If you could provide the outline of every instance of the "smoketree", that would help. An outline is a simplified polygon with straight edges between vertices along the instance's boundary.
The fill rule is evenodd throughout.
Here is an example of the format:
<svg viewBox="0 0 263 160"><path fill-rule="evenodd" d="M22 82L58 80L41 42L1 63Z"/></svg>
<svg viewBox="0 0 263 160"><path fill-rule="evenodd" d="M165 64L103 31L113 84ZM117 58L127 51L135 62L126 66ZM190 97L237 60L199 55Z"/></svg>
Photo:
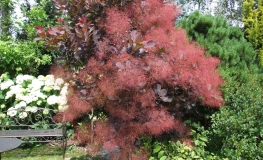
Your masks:
<svg viewBox="0 0 263 160"><path fill-rule="evenodd" d="M59 18L58 25L46 30L39 26L37 27L38 39L46 42L46 46L54 49L59 48L61 52L62 65L64 69L58 66L53 66L50 72L56 75L63 76L71 82L71 91L68 97L69 109L65 111L67 120L73 123L83 119L89 115L94 118L94 114L101 111L107 116L87 125L86 129L77 131L79 140L84 143L97 144L108 153L114 152L111 158L124 157L135 150L138 145L137 138L141 136L158 136L164 133L176 133L182 137L188 135L190 131L188 127L183 124L182 119L185 110L193 110L198 104L205 107L218 108L224 104L219 87L223 82L217 69L220 59L205 55L205 50L192 41L188 41L184 29L174 28L174 20L179 13L179 9L160 0L150 0L131 2L119 7L113 1L110 5L92 2L71 0L70 2L64 1L54 1L56 6L62 10L66 10L71 23ZM72 74L72 70L76 70L73 65L85 64ZM74 17L82 11L79 17ZM136 156L134 153L129 156Z"/></svg>

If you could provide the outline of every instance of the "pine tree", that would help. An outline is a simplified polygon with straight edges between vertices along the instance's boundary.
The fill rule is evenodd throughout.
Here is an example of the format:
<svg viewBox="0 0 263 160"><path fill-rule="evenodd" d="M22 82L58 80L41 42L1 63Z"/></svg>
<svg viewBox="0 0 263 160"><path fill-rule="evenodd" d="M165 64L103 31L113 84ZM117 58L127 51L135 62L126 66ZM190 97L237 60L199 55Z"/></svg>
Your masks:
<svg viewBox="0 0 263 160"><path fill-rule="evenodd" d="M190 40L194 40L198 42L202 46L206 48L206 54L218 57L221 61L219 68L222 76L226 79L231 77L239 81L244 81L248 80L247 74L254 73L258 71L258 67L256 63L256 58L257 54L250 43L246 41L243 33L240 28L230 26L227 21L223 18L218 16L214 17L211 15L204 15L196 11L187 18L186 18L181 22L180 26L186 29L187 34Z"/></svg>

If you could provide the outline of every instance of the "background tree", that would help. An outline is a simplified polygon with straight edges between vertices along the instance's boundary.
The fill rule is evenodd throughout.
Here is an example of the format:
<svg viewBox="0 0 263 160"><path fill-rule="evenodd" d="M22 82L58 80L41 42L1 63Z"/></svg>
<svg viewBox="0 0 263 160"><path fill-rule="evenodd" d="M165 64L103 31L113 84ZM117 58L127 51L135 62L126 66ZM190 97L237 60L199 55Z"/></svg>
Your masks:
<svg viewBox="0 0 263 160"><path fill-rule="evenodd" d="M35 4L30 4L27 0L20 4L20 6L21 10L24 17L24 21L21 22L16 37L16 39L34 41L32 40L38 36L35 32L35 27L40 25L46 28L55 24L57 17L56 19L57 14L55 11L55 7L51 1L47 0L37 0Z"/></svg>
<svg viewBox="0 0 263 160"><path fill-rule="evenodd" d="M181 12L180 16L177 17L177 21L179 21L184 17L188 17L189 15L190 14L196 10L198 10L203 13L210 13L212 12L211 3L212 5L212 0L174 0L174 4L175 4L179 7L180 7L182 11Z"/></svg>
<svg viewBox="0 0 263 160"><path fill-rule="evenodd" d="M197 10L201 13L206 14L210 14L216 16L221 16L227 19L228 22L232 25L242 28L243 26L242 17L243 19L243 2L246 0L213 0L215 1L209 0L176 0L175 3L176 4L182 8L182 14L179 18L179 20L183 17L187 17L192 13Z"/></svg>
<svg viewBox="0 0 263 160"><path fill-rule="evenodd" d="M256 3L254 0L244 1L244 15L243 22L244 20L246 38L252 43L254 48L259 52L259 62L262 67L263 65L263 45L262 41L263 35L262 31L263 21L263 1L261 0L260 0Z"/></svg>
<svg viewBox="0 0 263 160"><path fill-rule="evenodd" d="M27 13L31 16L25 17L21 18L20 20L17 20L17 15L13 11L15 7L19 7L23 3L20 1L15 3L10 0L1 0L2 14L1 25L3 32L1 36L0 45L0 60L1 58L0 73L10 72L9 73L12 78L18 74L29 74L33 75L42 74L47 74L48 67L51 63L52 59L51 54L44 49L43 44L32 41L36 36L35 31L33 31L34 27L30 25L37 25L42 24L47 26L49 23L45 17L45 12L40 9L33 8L34 10L30 9L30 5L27 0L24 3L28 12ZM30 19L30 24L29 24L28 18ZM23 18L26 20L23 22Z"/></svg>
<svg viewBox="0 0 263 160"><path fill-rule="evenodd" d="M11 0L1 0L0 3L0 19L1 17L0 24L0 35L2 38L6 37L11 36L11 28L12 26L11 15L14 8L13 7L13 3L15 3Z"/></svg>
<svg viewBox="0 0 263 160"><path fill-rule="evenodd" d="M221 16L227 19L228 22L232 25L237 26L242 28L243 26L242 20L243 16L243 2L246 0L219 0L215 3L216 5L214 11L214 15L219 16Z"/></svg>

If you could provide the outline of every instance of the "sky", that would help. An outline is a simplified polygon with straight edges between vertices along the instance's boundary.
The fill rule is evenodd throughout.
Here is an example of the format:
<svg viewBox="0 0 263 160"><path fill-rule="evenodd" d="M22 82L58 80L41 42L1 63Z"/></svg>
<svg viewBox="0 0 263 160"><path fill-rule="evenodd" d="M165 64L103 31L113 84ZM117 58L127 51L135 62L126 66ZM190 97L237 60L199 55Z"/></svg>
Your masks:
<svg viewBox="0 0 263 160"><path fill-rule="evenodd" d="M21 19L22 18L23 20L22 12L20 8L20 5L24 3L26 1L24 0L18 0L15 5L14 13L15 12L14 14L19 18L17 19ZM36 4L34 0L28 0L28 2L32 5Z"/></svg>
<svg viewBox="0 0 263 160"><path fill-rule="evenodd" d="M26 1L24 0L17 0L15 4L14 14L13 12L12 16L12 20L14 23L14 25L16 28L20 28L18 24L16 23L23 23L25 19L25 18L22 13L20 6L22 4ZM28 2L32 5L36 4L34 0L28 0Z"/></svg>

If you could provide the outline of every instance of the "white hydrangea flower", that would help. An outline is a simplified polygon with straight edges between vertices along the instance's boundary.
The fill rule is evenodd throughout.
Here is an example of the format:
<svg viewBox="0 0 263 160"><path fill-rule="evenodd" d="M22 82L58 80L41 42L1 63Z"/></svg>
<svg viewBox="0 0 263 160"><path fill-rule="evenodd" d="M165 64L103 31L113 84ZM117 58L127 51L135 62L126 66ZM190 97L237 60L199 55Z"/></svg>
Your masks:
<svg viewBox="0 0 263 160"><path fill-rule="evenodd" d="M49 92L54 88L51 86L44 86L43 90L47 92Z"/></svg>
<svg viewBox="0 0 263 160"><path fill-rule="evenodd" d="M27 103L23 101L21 101L21 102L15 105L14 108L19 109L21 108L25 108L27 105Z"/></svg>
<svg viewBox="0 0 263 160"><path fill-rule="evenodd" d="M5 98L6 100L12 97L15 93L11 90L7 92Z"/></svg>
<svg viewBox="0 0 263 160"><path fill-rule="evenodd" d="M29 87L31 91L33 91L40 90L43 85L44 87L44 81L37 79L33 79L31 83L31 84L28 85L28 89Z"/></svg>
<svg viewBox="0 0 263 160"><path fill-rule="evenodd" d="M42 80L37 79L33 79L32 82L33 85L38 86L43 86L44 85L44 81Z"/></svg>
<svg viewBox="0 0 263 160"><path fill-rule="evenodd" d="M61 78L57 78L55 81L55 85L60 86L62 86L64 84L64 80Z"/></svg>
<svg viewBox="0 0 263 160"><path fill-rule="evenodd" d="M43 112L44 116L45 115L49 113L49 110L48 109L44 109Z"/></svg>
<svg viewBox="0 0 263 160"><path fill-rule="evenodd" d="M47 102L49 105L53 105L57 103L58 101L58 96L52 95L47 98Z"/></svg>
<svg viewBox="0 0 263 160"><path fill-rule="evenodd" d="M45 78L45 85L48 86L53 86L55 84L55 80L53 75L47 75Z"/></svg>
<svg viewBox="0 0 263 160"><path fill-rule="evenodd" d="M54 79L54 75L46 75L45 78L48 79Z"/></svg>
<svg viewBox="0 0 263 160"><path fill-rule="evenodd" d="M22 101L18 104L22 107L26 107L27 105L28 104L24 101Z"/></svg>
<svg viewBox="0 0 263 160"><path fill-rule="evenodd" d="M9 79L9 80L6 81L1 83L0 86L1 90L4 90L9 88L10 87L14 85L14 82L13 81Z"/></svg>
<svg viewBox="0 0 263 160"><path fill-rule="evenodd" d="M23 96L22 100L28 104L32 102L33 101L32 97L28 96L30 95L26 95L24 96Z"/></svg>
<svg viewBox="0 0 263 160"><path fill-rule="evenodd" d="M27 112L31 112L32 107L28 106L25 108L26 113Z"/></svg>
<svg viewBox="0 0 263 160"><path fill-rule="evenodd" d="M26 112L29 112L36 113L38 109L36 106L31 106L33 107L27 106L25 109Z"/></svg>
<svg viewBox="0 0 263 160"><path fill-rule="evenodd" d="M64 112L67 108L68 109L69 106L67 105L59 105L58 108L60 112Z"/></svg>
<svg viewBox="0 0 263 160"><path fill-rule="evenodd" d="M34 78L34 76L30 75L24 75L23 78L25 80L33 80Z"/></svg>
<svg viewBox="0 0 263 160"><path fill-rule="evenodd" d="M42 81L46 78L42 75L40 75L36 78Z"/></svg>
<svg viewBox="0 0 263 160"><path fill-rule="evenodd" d="M19 118L23 119L27 117L27 112L23 112L19 113Z"/></svg>
<svg viewBox="0 0 263 160"><path fill-rule="evenodd" d="M21 105L19 104L17 104L13 107L16 109L20 109L21 107Z"/></svg>
<svg viewBox="0 0 263 160"><path fill-rule="evenodd" d="M40 90L36 92L35 95L35 96L39 98L46 99L48 97L44 94L43 94Z"/></svg>
<svg viewBox="0 0 263 160"><path fill-rule="evenodd" d="M17 111L14 107L10 107L7 111L7 115L11 117L14 117L17 113Z"/></svg>
<svg viewBox="0 0 263 160"><path fill-rule="evenodd" d="M62 106L67 104L67 98L64 96L58 96L58 98L57 103Z"/></svg>
<svg viewBox="0 0 263 160"><path fill-rule="evenodd" d="M31 112L34 113L35 113L39 110L38 109L36 106L32 106L31 108Z"/></svg>
<svg viewBox="0 0 263 160"><path fill-rule="evenodd" d="M53 89L56 90L60 90L61 89L60 86L54 86Z"/></svg>
<svg viewBox="0 0 263 160"><path fill-rule="evenodd" d="M16 78L16 84L22 84L24 81L24 76L22 75L18 75Z"/></svg>
<svg viewBox="0 0 263 160"><path fill-rule="evenodd" d="M35 92L31 91L28 95L32 100L33 101L31 102L36 101L38 100L38 96L36 95L39 90Z"/></svg>
<svg viewBox="0 0 263 160"><path fill-rule="evenodd" d="M60 95L65 96L67 95L68 91L68 85L70 84L66 83L65 83L60 92Z"/></svg>
<svg viewBox="0 0 263 160"><path fill-rule="evenodd" d="M16 95L16 101L20 101L23 100L24 95L20 93L19 93L17 94Z"/></svg>
<svg viewBox="0 0 263 160"><path fill-rule="evenodd" d="M10 91L12 91L14 93L22 93L23 91L23 89L21 85L17 84L15 85L10 87Z"/></svg>
<svg viewBox="0 0 263 160"><path fill-rule="evenodd" d="M35 101L39 100L38 99L38 97L36 96L29 96L32 98L32 102Z"/></svg>

